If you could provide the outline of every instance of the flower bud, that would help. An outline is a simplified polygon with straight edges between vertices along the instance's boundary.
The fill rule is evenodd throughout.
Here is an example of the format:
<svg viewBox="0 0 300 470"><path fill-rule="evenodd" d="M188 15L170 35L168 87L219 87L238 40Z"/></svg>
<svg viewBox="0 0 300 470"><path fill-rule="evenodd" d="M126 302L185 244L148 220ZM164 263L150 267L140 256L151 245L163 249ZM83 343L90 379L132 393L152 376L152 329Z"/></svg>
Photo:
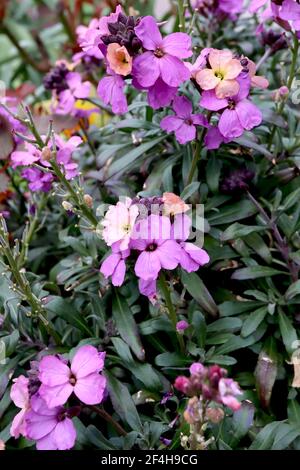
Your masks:
<svg viewBox="0 0 300 470"><path fill-rule="evenodd" d="M46 146L46 147L43 148L41 154L41 159L45 161L50 161L51 157L51 152L50 148Z"/></svg>
<svg viewBox="0 0 300 470"><path fill-rule="evenodd" d="M183 320L182 320L178 322L177 322L176 326L176 330L179 334L183 334L185 330L189 327L189 323L187 321Z"/></svg>
<svg viewBox="0 0 300 470"><path fill-rule="evenodd" d="M0 451L3 450L5 450L5 444L2 439L1 441L0 439Z"/></svg>
<svg viewBox="0 0 300 470"><path fill-rule="evenodd" d="M72 204L67 201L63 201L62 203L62 207L67 211L71 211L71 212L73 211L73 207Z"/></svg>
<svg viewBox="0 0 300 470"><path fill-rule="evenodd" d="M208 408L206 411L206 418L213 423L216 424L223 420L225 415L224 411L220 408Z"/></svg>
<svg viewBox="0 0 300 470"><path fill-rule="evenodd" d="M85 194L83 197L85 204L90 208L94 207L93 206L93 199L89 194Z"/></svg>
<svg viewBox="0 0 300 470"><path fill-rule="evenodd" d="M191 386L190 381L187 377L183 376L180 376L176 378L174 385L175 388L185 394L187 394Z"/></svg>

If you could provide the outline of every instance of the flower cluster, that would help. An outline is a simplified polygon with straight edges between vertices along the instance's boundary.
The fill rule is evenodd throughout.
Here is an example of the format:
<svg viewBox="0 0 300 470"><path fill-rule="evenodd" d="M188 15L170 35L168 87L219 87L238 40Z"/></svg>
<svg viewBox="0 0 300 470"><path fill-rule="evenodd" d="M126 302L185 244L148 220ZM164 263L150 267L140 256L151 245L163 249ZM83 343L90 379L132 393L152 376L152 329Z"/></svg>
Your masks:
<svg viewBox="0 0 300 470"><path fill-rule="evenodd" d="M201 396L202 399L208 401L222 404L230 408L234 411L238 410L240 408L241 404L236 397L242 394L242 393L238 385L233 379L227 378L227 371L217 365L211 366L207 368L200 363L194 363L190 368L190 377L182 376L177 377L174 384L175 388L184 394L189 397Z"/></svg>
<svg viewBox="0 0 300 470"><path fill-rule="evenodd" d="M81 75L77 72L72 72L64 61L58 63L44 78L43 82L46 89L52 91L53 97L52 109L57 114L61 114L65 115L70 114L76 114L75 104L77 99L83 99L88 97L90 93L91 85L88 81L82 82Z"/></svg>
<svg viewBox="0 0 300 470"><path fill-rule="evenodd" d="M298 0L252 0L250 4L249 11L253 13L259 12L260 22L261 23L258 32L261 32L263 29L263 23L269 20L272 20L276 22L283 28L287 31L294 30L300 39L300 5Z"/></svg>
<svg viewBox="0 0 300 470"><path fill-rule="evenodd" d="M69 180L78 175L78 165L72 159L72 155L75 149L81 144L82 140L80 137L76 136L71 137L68 141L63 140L59 135L55 135L55 150L53 153L53 142L50 140L47 145L41 150L32 144L25 141L25 150L17 150L12 153L11 156L12 167L15 168L20 166L23 167L22 175L29 183L30 190L34 192L39 191L48 192L51 188L54 177L52 173L48 169L52 166L49 162L50 158L54 158L60 167L66 178ZM38 163L38 167L33 165Z"/></svg>
<svg viewBox="0 0 300 470"><path fill-rule="evenodd" d="M199 13L203 16L213 15L218 21L222 21L223 19L228 18L232 20L235 20L238 14L242 12L243 8L243 0L192 0L191 5L193 9L197 9Z"/></svg>
<svg viewBox="0 0 300 470"><path fill-rule="evenodd" d="M156 297L156 282L161 269L174 270L178 265L188 272L196 271L201 266L209 262L209 257L206 251L194 244L187 241L189 239L192 222L191 218L185 213L188 207L179 197L171 193L165 193L162 197L134 199L126 198L124 202L120 201L114 206L110 206L101 224L103 225L102 237L111 248L112 252L102 263L100 271L106 278L111 277L113 285L118 286L123 284L125 278L127 258L135 259L134 271L139 280L139 288L141 293L152 299Z"/></svg>
<svg viewBox="0 0 300 470"><path fill-rule="evenodd" d="M72 418L80 414L82 404L95 405L102 402L106 386L106 378L100 373L104 366L105 353L99 353L95 347L88 345L79 348L75 354L69 366L67 361L62 357L54 355L44 356L39 363L34 363L32 370L28 372L28 377L22 375L15 379L11 391L11 398L15 405L22 410L13 419L10 434L17 439L21 435L36 442L37 450L67 450L74 446L76 438L76 430ZM80 402L73 406L64 406L73 393Z"/></svg>

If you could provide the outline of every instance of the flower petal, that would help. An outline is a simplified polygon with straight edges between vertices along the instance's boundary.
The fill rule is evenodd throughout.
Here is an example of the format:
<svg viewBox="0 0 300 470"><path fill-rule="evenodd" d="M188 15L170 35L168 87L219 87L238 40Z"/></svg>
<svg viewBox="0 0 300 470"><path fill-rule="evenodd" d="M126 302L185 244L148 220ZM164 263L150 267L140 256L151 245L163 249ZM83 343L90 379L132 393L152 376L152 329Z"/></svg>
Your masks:
<svg viewBox="0 0 300 470"><path fill-rule="evenodd" d="M72 373L76 376L77 380L90 374L101 371L104 366L105 353L99 352L94 346L86 345L79 348L76 353L72 361L71 366Z"/></svg>
<svg viewBox="0 0 300 470"><path fill-rule="evenodd" d="M183 122L181 126L175 131L176 138L177 140L180 144L184 144L193 140L196 138L196 127Z"/></svg>
<svg viewBox="0 0 300 470"><path fill-rule="evenodd" d="M230 110L226 109L222 114L219 121L218 126L219 129L222 135L227 138L232 139L238 137L239 137L243 134L244 130L243 126L242 126L237 113L235 109L234 110Z"/></svg>
<svg viewBox="0 0 300 470"><path fill-rule="evenodd" d="M259 108L249 101L245 99L241 101L237 104L235 109L241 124L246 130L250 130L255 127L261 124L262 120L262 114Z"/></svg>
<svg viewBox="0 0 300 470"><path fill-rule="evenodd" d="M150 50L154 50L162 44L162 37L156 22L152 16L145 16L139 23L135 28L135 32L137 36L142 42L145 49Z"/></svg>
<svg viewBox="0 0 300 470"><path fill-rule="evenodd" d="M161 268L161 263L159 257L156 252L149 252L143 251L139 256L136 262L135 267L135 274L140 278L147 281L156 279Z"/></svg>
<svg viewBox="0 0 300 470"><path fill-rule="evenodd" d="M193 55L192 48L192 44L190 36L187 34L178 32L170 34L163 39L162 46L163 51L180 59L188 58Z"/></svg>
<svg viewBox="0 0 300 470"><path fill-rule="evenodd" d="M162 59L156 58L152 52L148 51L138 56L134 59L132 72L134 77L141 86L147 88L153 86L157 80L160 75L160 68L159 64ZM172 85L168 83L171 86L175 86L177 85Z"/></svg>
<svg viewBox="0 0 300 470"><path fill-rule="evenodd" d="M191 73L181 60L171 55L166 54L162 58L158 59L157 58L158 62L162 79L168 85L172 87L178 87L182 83L190 78Z"/></svg>
<svg viewBox="0 0 300 470"><path fill-rule="evenodd" d="M174 131L178 129L182 124L183 122L183 120L175 116L167 116L163 118L160 123L160 127L164 130L169 133Z"/></svg>
<svg viewBox="0 0 300 470"><path fill-rule="evenodd" d="M42 358L39 365L39 379L42 383L51 387L55 386L69 383L70 370L68 366L58 358L54 355L50 355Z"/></svg>
<svg viewBox="0 0 300 470"><path fill-rule="evenodd" d="M204 91L200 100L200 106L208 110L213 111L218 111L227 107L228 103L227 99L219 99L217 98L214 90L209 90L211 91Z"/></svg>
<svg viewBox="0 0 300 470"><path fill-rule="evenodd" d="M190 100L184 96L176 96L174 99L173 104L173 108L178 117L180 117L184 119L190 118L193 109L192 108L192 104Z"/></svg>
<svg viewBox="0 0 300 470"><path fill-rule="evenodd" d="M195 77L196 81L200 87L204 90L213 90L220 83L221 79L215 76L214 70L210 69L204 69L197 72L197 73Z"/></svg>
<svg viewBox="0 0 300 470"><path fill-rule="evenodd" d="M64 405L67 401L73 391L73 387L70 383L66 383L66 384L54 386L55 387L50 387L46 385L42 384L39 389L39 394L47 404L48 408L53 408L57 406Z"/></svg>
<svg viewBox="0 0 300 470"><path fill-rule="evenodd" d="M74 446L76 438L76 431L73 423L70 418L65 418L64 420L59 422L55 428L53 432L53 439L55 443L58 450L66 450L70 449Z"/></svg>
<svg viewBox="0 0 300 470"><path fill-rule="evenodd" d="M94 405L102 402L104 393L106 385L106 379L103 375L97 374L91 374L78 380L77 381L74 390L75 395L84 403L90 405Z"/></svg>
<svg viewBox="0 0 300 470"><path fill-rule="evenodd" d="M235 80L222 80L217 86L215 90L217 98L219 99L223 99L228 97L232 97L238 94L240 86L239 83Z"/></svg>

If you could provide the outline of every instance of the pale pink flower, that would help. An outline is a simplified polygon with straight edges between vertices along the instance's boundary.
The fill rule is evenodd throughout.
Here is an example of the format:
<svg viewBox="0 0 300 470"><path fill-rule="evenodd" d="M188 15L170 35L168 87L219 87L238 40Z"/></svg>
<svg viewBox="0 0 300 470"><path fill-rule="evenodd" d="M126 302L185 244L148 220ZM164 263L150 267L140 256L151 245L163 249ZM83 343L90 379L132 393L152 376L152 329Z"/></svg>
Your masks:
<svg viewBox="0 0 300 470"><path fill-rule="evenodd" d="M26 437L26 427L25 416L30 407L29 394L28 387L29 379L22 375L21 374L18 378L13 380L14 383L11 388L10 396L15 405L19 408L21 408L21 410L14 418L11 425L10 432L11 436L17 438L21 435Z"/></svg>
<svg viewBox="0 0 300 470"><path fill-rule="evenodd" d="M223 51L215 49L209 53L208 60L211 67L199 71L196 75L196 81L202 89L206 91L211 90L215 90L217 98L224 98L233 96L237 94L239 90L239 84L236 79L243 69L243 68L239 60L235 59L230 51Z"/></svg>
<svg viewBox="0 0 300 470"><path fill-rule="evenodd" d="M249 75L251 82L252 86L264 89L268 88L269 84L269 82L265 77L256 75L256 64L252 61L250 59L246 58L248 62L247 67L249 71Z"/></svg>
<svg viewBox="0 0 300 470"><path fill-rule="evenodd" d="M138 216L138 207L135 205L131 205L132 201L130 198L126 197L124 201L120 201L114 206L110 206L102 222L101 223L104 228L102 234L103 238L109 247L114 243L121 242L119 247L121 251L128 249L130 239L134 226L136 220Z"/></svg>
<svg viewBox="0 0 300 470"><path fill-rule="evenodd" d="M54 355L50 355L43 357L39 365L39 379L41 383L39 390L39 394L45 401L49 408L53 408L65 404L68 399L73 392L82 402L89 405L98 404L102 401L106 384L106 380L104 376L98 373L103 369L105 356L105 353L99 353L94 346L86 345L79 348L71 362L70 368L65 361Z"/></svg>

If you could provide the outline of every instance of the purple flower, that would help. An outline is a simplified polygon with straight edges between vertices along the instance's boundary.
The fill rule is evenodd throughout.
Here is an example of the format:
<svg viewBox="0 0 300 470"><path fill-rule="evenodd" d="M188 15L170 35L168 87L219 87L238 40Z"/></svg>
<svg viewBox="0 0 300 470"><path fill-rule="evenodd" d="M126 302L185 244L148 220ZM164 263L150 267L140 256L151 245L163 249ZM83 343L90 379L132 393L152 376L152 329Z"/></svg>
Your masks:
<svg viewBox="0 0 300 470"><path fill-rule="evenodd" d="M121 251L119 247L120 243L117 242L112 245L112 253L104 261L101 266L100 271L104 276L105 278L112 277L112 284L115 286L121 286L123 283L125 278L126 268L125 260L130 254L130 250L128 249Z"/></svg>
<svg viewBox="0 0 300 470"><path fill-rule="evenodd" d="M22 375L21 374L18 378L13 380L13 384L11 388L10 397L16 406L21 409L14 418L11 425L10 432L11 436L17 438L21 435L26 437L27 433L26 426L25 416L30 407L28 387L29 379Z"/></svg>
<svg viewBox="0 0 300 470"><path fill-rule="evenodd" d="M65 174L67 180L71 179L78 175L78 165L72 161L72 155L75 149L82 143L82 139L78 136L72 136L69 140L65 141L60 136L55 136L55 140L57 147L57 152L56 159L57 163L61 166Z"/></svg>
<svg viewBox="0 0 300 470"><path fill-rule="evenodd" d="M250 130L254 127L260 125L262 121L262 113L252 102L247 99L250 88L250 81L248 77L238 79L240 86L238 94L229 98L219 99L217 98L214 90L204 91L201 98L200 103L202 107L211 111L219 111L224 110L219 118L218 128L223 137L227 139L233 139L241 136L245 130Z"/></svg>
<svg viewBox="0 0 300 470"><path fill-rule="evenodd" d="M98 85L97 90L98 95L103 102L108 105L109 103L112 107L112 111L116 114L123 114L128 111L127 100L124 91L125 83L123 78L109 69L106 71L110 74L108 76L101 79Z"/></svg>
<svg viewBox="0 0 300 470"><path fill-rule="evenodd" d="M196 137L196 126L199 125L207 127L208 123L206 119L203 115L199 114L192 114L192 104L186 97L182 96L176 96L173 102L173 109L176 114L173 116L168 116L162 119L160 125L162 129L169 133L171 132L175 132L175 136L179 143L184 144L195 139Z"/></svg>
<svg viewBox="0 0 300 470"><path fill-rule="evenodd" d="M29 183L28 187L31 191L35 192L40 191L45 192L49 192L51 189L52 183L54 179L53 175L50 173L46 173L36 168L27 168L22 170L22 177L26 179Z"/></svg>
<svg viewBox="0 0 300 470"><path fill-rule="evenodd" d="M88 97L90 92L91 85L88 81L82 82L80 74L76 72L69 72L66 77L66 83L68 88L59 93L58 98L58 102L55 108L55 113L65 115L74 111L74 106L77 99L83 99Z"/></svg>
<svg viewBox="0 0 300 470"><path fill-rule="evenodd" d="M208 263L210 259L208 254L204 249L197 247L195 244L184 241L188 239L192 222L189 216L182 214L178 214L175 218L172 227L172 236L178 243L180 250L180 254L179 263L183 269L189 272L193 272L198 270L200 266Z"/></svg>
<svg viewBox="0 0 300 470"><path fill-rule="evenodd" d="M145 16L135 28L135 32L137 36L141 41L146 52L135 58L133 64L133 75L141 86L147 88L153 86L159 77L170 87L177 87L182 83L190 78L190 73L188 69L181 60L192 56L191 43L190 37L184 33L173 33L163 38L161 34L154 18L150 16Z"/></svg>
<svg viewBox="0 0 300 470"><path fill-rule="evenodd" d="M130 247L142 252L137 259L135 266L135 272L137 276L145 281L149 281L157 279L159 273L162 268L171 270L177 267L180 257L180 249L176 241L170 239L171 230L171 226L169 218L153 214L142 220L136 225L131 242Z"/></svg>
<svg viewBox="0 0 300 470"><path fill-rule="evenodd" d="M36 446L37 450L66 450L70 449L74 446L76 438L76 431L72 421L68 415L68 411L62 407L55 407L51 409L48 408L46 402L38 395L36 395L31 398L31 409L27 413L25 418L26 422L27 436L28 438L36 441Z"/></svg>
<svg viewBox="0 0 300 470"><path fill-rule="evenodd" d="M176 327L177 332L182 333L189 327L189 323L187 321L183 320L177 322Z"/></svg>
<svg viewBox="0 0 300 470"><path fill-rule="evenodd" d="M39 391L40 396L44 399L48 407L52 408L65 403L73 392L83 403L91 405L100 403L102 401L106 383L105 377L98 373L103 369L105 356L105 353L99 353L94 346L86 345L79 348L72 361L70 367L55 355L44 356L39 365L39 379L41 383Z"/></svg>
<svg viewBox="0 0 300 470"><path fill-rule="evenodd" d="M159 77L156 81L151 87L147 88L141 86L133 76L132 84L136 89L141 90L148 90L148 104L154 109L158 109L170 105L175 96L177 92L177 87L171 87L168 85Z"/></svg>
<svg viewBox="0 0 300 470"><path fill-rule="evenodd" d="M139 283L138 284L140 293L143 295L147 296L149 300L152 304L155 304L157 300L157 284L156 280L150 280L146 281L142 279L139 279Z"/></svg>
<svg viewBox="0 0 300 470"><path fill-rule="evenodd" d="M279 18L280 18L287 21L291 21L293 27L295 31L300 31L300 5L297 1L291 0L284 0L282 4L282 6L279 13Z"/></svg>

